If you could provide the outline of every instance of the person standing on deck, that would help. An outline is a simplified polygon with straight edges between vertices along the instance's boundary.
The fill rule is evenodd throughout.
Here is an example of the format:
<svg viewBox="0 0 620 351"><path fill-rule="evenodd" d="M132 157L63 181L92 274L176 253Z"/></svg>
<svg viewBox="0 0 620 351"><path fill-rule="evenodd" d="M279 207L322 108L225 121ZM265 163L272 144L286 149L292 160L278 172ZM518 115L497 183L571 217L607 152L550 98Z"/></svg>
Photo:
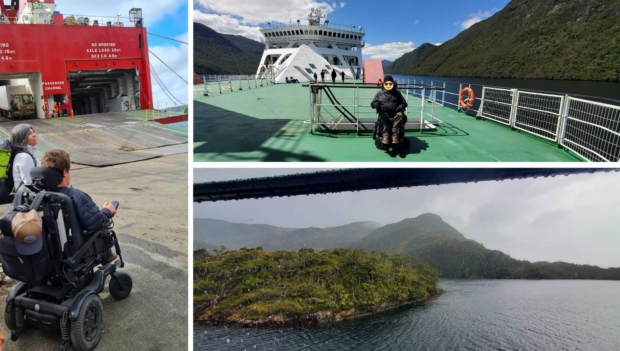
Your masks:
<svg viewBox="0 0 620 351"><path fill-rule="evenodd" d="M331 74L333 83L334 84L335 84L336 76L337 78L337 74L334 68Z"/></svg>
<svg viewBox="0 0 620 351"><path fill-rule="evenodd" d="M341 71L340 74L342 79L342 83L346 82L345 81L345 76L344 71Z"/></svg>
<svg viewBox="0 0 620 351"><path fill-rule="evenodd" d="M324 84L325 75L325 71L323 70L322 69L321 74L322 81Z"/></svg>
<svg viewBox="0 0 620 351"><path fill-rule="evenodd" d="M314 72L314 75L315 83L319 82L318 81L318 77L316 72Z"/></svg>

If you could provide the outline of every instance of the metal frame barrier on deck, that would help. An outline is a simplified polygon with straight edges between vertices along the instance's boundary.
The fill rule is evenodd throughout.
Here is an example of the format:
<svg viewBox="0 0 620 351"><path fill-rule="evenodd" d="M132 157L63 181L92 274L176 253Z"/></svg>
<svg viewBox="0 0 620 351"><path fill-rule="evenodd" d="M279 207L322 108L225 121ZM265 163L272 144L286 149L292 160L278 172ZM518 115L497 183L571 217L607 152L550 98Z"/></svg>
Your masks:
<svg viewBox="0 0 620 351"><path fill-rule="evenodd" d="M372 131L377 120L376 113L370 106L376 92L380 87L367 85L345 84L314 84L302 85L309 88L310 118L302 123L310 125L310 133L317 131L321 126L321 131L342 132L357 132L358 136L361 132ZM436 91L444 89L440 87L432 87L420 85L405 85L397 88L404 92L405 98L409 106L406 111L409 121L418 123L420 132L429 129L434 129L435 125L443 123L436 116L435 105L439 104L436 97ZM429 94L427 99L419 99L420 103L411 105L409 96L412 89L418 89L425 97L428 90ZM336 97L331 88L346 89L351 89L354 93L348 97L341 96ZM360 92L373 90L372 96L361 96ZM373 116L370 118L363 118L365 114ZM323 101L324 96L330 101L328 103ZM329 108L336 110L331 112ZM352 113L348 108L352 108Z"/></svg>
<svg viewBox="0 0 620 351"><path fill-rule="evenodd" d="M243 92L244 87L250 90L265 86L270 84L274 84L264 77L258 77L255 75L203 75L203 96L209 96L209 94L217 93L221 94L224 92L234 92L235 89ZM209 89L209 83L217 83L217 88L213 89Z"/></svg>
<svg viewBox="0 0 620 351"><path fill-rule="evenodd" d="M620 161L620 106L616 106L567 96L562 115L562 124L560 130L560 144L575 153L590 161L615 162Z"/></svg>
<svg viewBox="0 0 620 351"><path fill-rule="evenodd" d="M618 162L620 158L620 106L613 105L577 98L568 95L554 94L490 87L484 86L480 109L476 116L488 119L557 143L573 152L587 161L604 162Z"/></svg>

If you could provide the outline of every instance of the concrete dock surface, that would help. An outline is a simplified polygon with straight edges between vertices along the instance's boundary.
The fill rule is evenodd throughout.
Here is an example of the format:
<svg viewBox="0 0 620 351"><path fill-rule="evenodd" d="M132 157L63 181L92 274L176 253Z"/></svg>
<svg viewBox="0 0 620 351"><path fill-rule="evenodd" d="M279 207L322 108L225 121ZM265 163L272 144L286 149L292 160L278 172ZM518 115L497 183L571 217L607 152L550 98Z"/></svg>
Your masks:
<svg viewBox="0 0 620 351"><path fill-rule="evenodd" d="M107 288L100 294L104 308L104 333L96 350L150 350L186 350L188 345L188 165L187 144L185 144L185 153L163 152L164 157L102 168L72 165L71 185L88 193L100 207L105 201L120 201L120 206L114 219L115 228L126 265L122 270L132 276L133 288L129 298L117 302L108 292ZM26 350L33 351L56 350L62 341L60 336L31 329L24 332L16 343L10 340L10 332L2 320L0 330L4 336L3 351ZM4 313L6 297L15 282L0 282L0 310ZM1 205L0 215L5 215L11 209L11 205Z"/></svg>

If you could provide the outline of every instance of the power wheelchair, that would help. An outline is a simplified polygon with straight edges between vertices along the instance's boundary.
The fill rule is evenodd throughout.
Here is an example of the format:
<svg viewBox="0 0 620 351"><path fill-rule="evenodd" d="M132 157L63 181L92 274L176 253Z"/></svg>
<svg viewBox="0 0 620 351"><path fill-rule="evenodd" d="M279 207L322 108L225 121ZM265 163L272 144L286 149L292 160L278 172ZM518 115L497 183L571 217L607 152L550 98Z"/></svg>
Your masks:
<svg viewBox="0 0 620 351"><path fill-rule="evenodd" d="M388 129L390 135L389 136L390 144L383 144L382 139L382 132L384 123L381 117L379 111L378 114L377 121L374 124L373 132L372 136L375 143L377 149L386 151L392 148L398 150L405 150L409 149L410 145L410 141L405 137L405 125L407 121L407 117L403 112L403 120L397 131L400 142L396 144L391 143L392 136L391 125ZM394 117L390 118L389 119L392 124L394 121Z"/></svg>
<svg viewBox="0 0 620 351"><path fill-rule="evenodd" d="M49 191L60 182L57 172L48 168L36 167L31 170L32 185L28 186L32 193L19 193L15 195L13 211L0 220L0 258L5 274L19 281L7 296L5 312L5 323L11 331L11 340L16 341L27 328L34 328L58 334L63 338L57 350L67 350L71 343L76 350L84 351L96 349L103 332L103 305L99 293L104 290L107 277L111 276L109 287L110 296L118 300L128 298L132 288L132 278L127 274L116 269L125 267L112 219L104 230L90 232L82 229L71 199L65 194ZM42 218L42 250L32 255L22 255L18 253L11 227L11 221L15 213L36 210ZM114 246L119 260L105 263L107 251ZM113 202L114 206L118 208L118 202Z"/></svg>

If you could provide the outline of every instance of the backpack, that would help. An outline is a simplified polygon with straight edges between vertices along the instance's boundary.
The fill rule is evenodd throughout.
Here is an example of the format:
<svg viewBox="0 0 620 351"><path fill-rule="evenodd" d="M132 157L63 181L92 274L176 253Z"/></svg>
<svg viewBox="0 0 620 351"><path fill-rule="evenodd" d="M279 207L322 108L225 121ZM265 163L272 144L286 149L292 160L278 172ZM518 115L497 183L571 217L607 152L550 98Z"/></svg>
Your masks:
<svg viewBox="0 0 620 351"><path fill-rule="evenodd" d="M13 191L14 185L12 166L15 156L23 151L15 153L12 153L11 143L7 140L0 140L0 204L5 204L12 203L10 195ZM36 167L36 162L33 156L26 152L32 157Z"/></svg>

